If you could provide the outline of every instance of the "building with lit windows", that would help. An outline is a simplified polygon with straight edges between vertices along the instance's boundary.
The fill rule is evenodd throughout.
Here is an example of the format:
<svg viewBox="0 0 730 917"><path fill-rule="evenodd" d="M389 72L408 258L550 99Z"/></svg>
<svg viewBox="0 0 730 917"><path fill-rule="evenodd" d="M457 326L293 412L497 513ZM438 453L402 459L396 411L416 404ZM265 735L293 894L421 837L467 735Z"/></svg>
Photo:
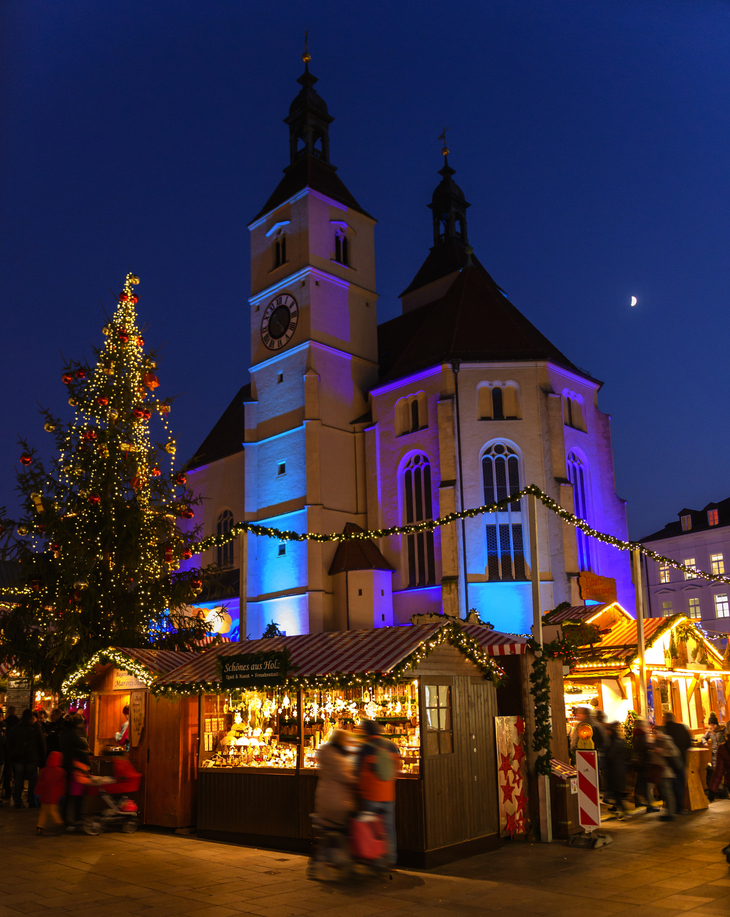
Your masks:
<svg viewBox="0 0 730 917"><path fill-rule="evenodd" d="M344 185L330 159L329 129L332 119L307 66L288 116L290 157L282 179L251 222L250 383L242 387L189 464L191 486L205 496L204 534L223 533L235 518L281 529L327 533L355 526L367 531L423 521L504 498L532 482L599 529L627 538L625 503L616 496L609 417L598 408L600 383L566 357L507 298L474 253L468 237L467 204L446 151L430 204L433 246L401 296L402 315L378 325L373 219ZM231 632L258 637L271 621L288 634L410 623L412 615L430 613L465 617L471 608L501 631L527 632L531 624L531 572L526 500L515 499L503 511L415 534L347 545L303 543L241 535L230 548L207 552L202 562L218 561L228 579ZM540 594L545 610L563 601L580 604L578 577L582 570L616 579L618 601L633 609L628 555L585 538L539 506Z"/></svg>
<svg viewBox="0 0 730 917"><path fill-rule="evenodd" d="M701 510L683 509L678 513L677 520L669 523L661 530L640 540L660 555L710 573L724 575L730 574L730 498L719 502L710 503ZM706 580L644 558L645 613L653 617L682 613L700 622L709 633L727 634L730 630L730 586Z"/></svg>

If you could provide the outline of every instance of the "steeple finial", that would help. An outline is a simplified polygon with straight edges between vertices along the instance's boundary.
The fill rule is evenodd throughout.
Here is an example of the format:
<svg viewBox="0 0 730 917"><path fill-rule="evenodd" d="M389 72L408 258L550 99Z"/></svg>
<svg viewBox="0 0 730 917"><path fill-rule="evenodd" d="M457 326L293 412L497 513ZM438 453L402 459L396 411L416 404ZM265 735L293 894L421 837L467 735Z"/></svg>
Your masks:
<svg viewBox="0 0 730 917"><path fill-rule="evenodd" d="M449 150L446 144L446 135L448 128L444 127L442 132L437 139L443 141L442 154L444 158L444 164L438 173L443 177L433 194L432 201L429 206L433 213L434 244L444 243L453 240L459 242L463 245L468 245L466 218L466 210L470 205L465 201L463 193L452 177L455 173L454 169L449 166L448 160Z"/></svg>
<svg viewBox="0 0 730 917"><path fill-rule="evenodd" d="M311 56L308 51L308 29L305 29L304 48L304 52L302 56L302 59L305 65L305 70L309 71L308 70L308 65L311 60Z"/></svg>
<svg viewBox="0 0 730 917"><path fill-rule="evenodd" d="M329 139L328 128L333 119L329 114L325 102L314 89L317 79L309 70L310 54L308 50L308 30L305 31L304 51L302 57L306 69L297 81L303 87L291 104L288 117L284 120L290 127L290 164L304 156L310 155L329 164Z"/></svg>

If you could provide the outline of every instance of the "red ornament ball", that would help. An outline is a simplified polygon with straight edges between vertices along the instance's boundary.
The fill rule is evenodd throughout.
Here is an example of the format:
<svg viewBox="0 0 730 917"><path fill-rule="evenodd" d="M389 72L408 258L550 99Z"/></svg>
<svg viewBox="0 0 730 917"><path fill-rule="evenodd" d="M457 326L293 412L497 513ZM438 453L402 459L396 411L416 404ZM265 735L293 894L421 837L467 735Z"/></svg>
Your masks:
<svg viewBox="0 0 730 917"><path fill-rule="evenodd" d="M187 475L181 472L177 475L176 479L176 483L181 486L184 486L187 482Z"/></svg>
<svg viewBox="0 0 730 917"><path fill-rule="evenodd" d="M160 383L158 378L153 372L147 372L143 377L143 383L148 389L152 390L159 387Z"/></svg>
<svg viewBox="0 0 730 917"><path fill-rule="evenodd" d="M192 556L192 551L189 549L185 549L181 555L183 559L190 559Z"/></svg>
<svg viewBox="0 0 730 917"><path fill-rule="evenodd" d="M144 409L143 413L143 417L147 420L151 418L151 411L148 409Z"/></svg>
<svg viewBox="0 0 730 917"><path fill-rule="evenodd" d="M109 401L108 397L104 396L100 396L97 400L98 404L102 406L103 407L108 405Z"/></svg>
<svg viewBox="0 0 730 917"><path fill-rule="evenodd" d="M67 385L74 381L74 375L71 373L64 373L62 376L62 382Z"/></svg>
<svg viewBox="0 0 730 917"><path fill-rule="evenodd" d="M145 342L143 338L144 337L139 336L137 339L137 344L140 348L144 347Z"/></svg>
<svg viewBox="0 0 730 917"><path fill-rule="evenodd" d="M89 502L94 505L99 505L101 501L101 499L99 495L95 494L91 494L89 497Z"/></svg>
<svg viewBox="0 0 730 917"><path fill-rule="evenodd" d="M29 453L25 452L20 455L20 463L25 466L32 464L32 457Z"/></svg>
<svg viewBox="0 0 730 917"><path fill-rule="evenodd" d="M194 517L194 512L192 509L189 508L185 509L181 512L181 517L186 519L190 519Z"/></svg>
<svg viewBox="0 0 730 917"><path fill-rule="evenodd" d="M198 590L202 589L202 584L203 586L202 580L198 579L195 579L191 580L191 587L196 590Z"/></svg>
<svg viewBox="0 0 730 917"><path fill-rule="evenodd" d="M97 432L91 428L84 433L84 439L91 441L97 439Z"/></svg>
<svg viewBox="0 0 730 917"><path fill-rule="evenodd" d="M122 302L127 302L129 298L128 294L126 292L122 292L119 296L119 300Z"/></svg>
<svg viewBox="0 0 730 917"><path fill-rule="evenodd" d="M161 471L159 467L155 466L151 469L151 474L154 478L161 475Z"/></svg>
<svg viewBox="0 0 730 917"><path fill-rule="evenodd" d="M87 375L85 370L84 369L80 369L78 370L77 370L75 375L77 380L81 381L85 380Z"/></svg>
<svg viewBox="0 0 730 917"><path fill-rule="evenodd" d="M128 342L129 338L128 334L124 331L120 331L119 336L121 342L126 344Z"/></svg>
<svg viewBox="0 0 730 917"><path fill-rule="evenodd" d="M141 407L136 407L138 408L134 408L133 413L135 417L139 418L143 418L145 412L143 408Z"/></svg>

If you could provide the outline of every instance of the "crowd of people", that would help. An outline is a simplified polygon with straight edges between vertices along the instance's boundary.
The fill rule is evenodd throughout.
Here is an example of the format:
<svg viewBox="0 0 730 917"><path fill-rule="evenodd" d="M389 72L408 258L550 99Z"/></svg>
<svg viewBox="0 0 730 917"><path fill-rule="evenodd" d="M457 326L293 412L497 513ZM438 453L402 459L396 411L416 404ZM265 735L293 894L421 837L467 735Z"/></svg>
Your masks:
<svg viewBox="0 0 730 917"><path fill-rule="evenodd" d="M11 802L18 810L26 807L40 810L37 831L39 835L51 829L59 830L80 825L85 786L88 782L90 751L86 737L86 719L81 713L67 713L63 707L54 708L48 716L45 710L23 710L19 718L13 706L8 706L4 714L0 710L0 780L1 792L0 805ZM63 811L59 808L63 800Z"/></svg>
<svg viewBox="0 0 730 917"><path fill-rule="evenodd" d="M624 726L618 722L609 723L601 710L581 707L576 709L577 722L572 731L570 741L571 753L578 747L580 726L585 722L592 727L592 741L598 753L603 798L619 821L626 817L627 774L630 768L635 774L634 805L636 809L644 808L646 813L661 812L660 820L671 821L675 816L684 814L686 775L688 752L693 743L693 733L670 712L664 712L663 725L651 727L644 719L636 718L632 726L630 749L624 737ZM715 713L710 713L707 724L707 731L698 743L711 749L711 760L706 773L707 795L710 801L719 796L727 796L730 783L730 739ZM661 809L655 804L658 800L664 804Z"/></svg>

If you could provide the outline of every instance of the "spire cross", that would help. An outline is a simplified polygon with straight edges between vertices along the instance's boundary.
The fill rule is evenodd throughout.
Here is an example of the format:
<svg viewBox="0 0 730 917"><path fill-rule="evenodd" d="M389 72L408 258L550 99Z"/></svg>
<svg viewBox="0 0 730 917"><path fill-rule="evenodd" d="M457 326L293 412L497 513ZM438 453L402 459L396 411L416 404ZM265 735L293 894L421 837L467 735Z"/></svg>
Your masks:
<svg viewBox="0 0 730 917"><path fill-rule="evenodd" d="M449 129L450 128L444 127L441 135L436 139L443 140L444 144L442 149L442 153L445 157L449 155L449 150L446 145L446 134Z"/></svg>

